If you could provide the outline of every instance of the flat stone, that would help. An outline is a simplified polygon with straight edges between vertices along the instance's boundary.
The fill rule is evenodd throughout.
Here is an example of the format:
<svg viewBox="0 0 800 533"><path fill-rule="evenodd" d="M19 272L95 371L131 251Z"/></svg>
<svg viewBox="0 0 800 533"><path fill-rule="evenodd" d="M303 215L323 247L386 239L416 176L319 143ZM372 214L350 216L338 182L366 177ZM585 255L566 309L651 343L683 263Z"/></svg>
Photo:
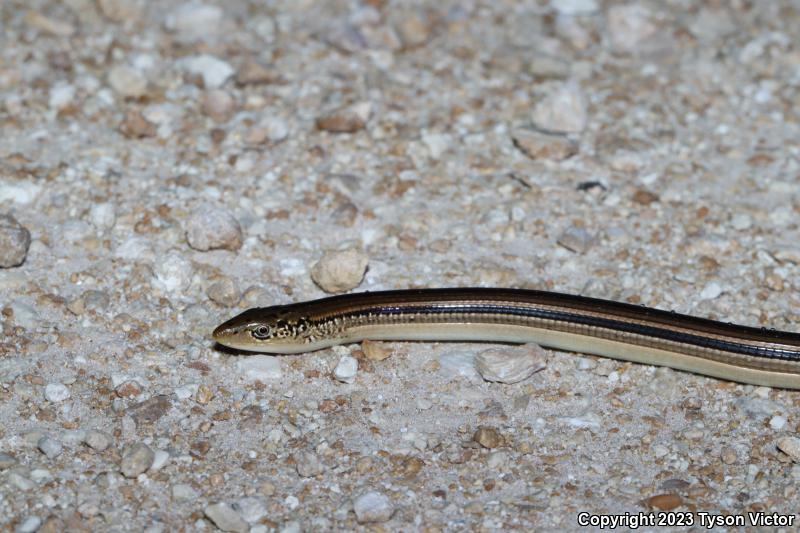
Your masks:
<svg viewBox="0 0 800 533"><path fill-rule="evenodd" d="M249 529L247 522L243 520L241 516L234 510L232 506L224 502L220 502L207 506L204 510L205 516L210 520L221 530L227 532L246 533Z"/></svg>
<svg viewBox="0 0 800 533"><path fill-rule="evenodd" d="M150 447L143 443L136 443L125 450L120 466L120 469L123 475L128 478L134 478L148 470L152 466L155 456L154 452Z"/></svg>
<svg viewBox="0 0 800 533"><path fill-rule="evenodd" d="M25 228L11 215L0 215L0 268L6 268L19 266L25 261L31 241L30 232Z"/></svg>

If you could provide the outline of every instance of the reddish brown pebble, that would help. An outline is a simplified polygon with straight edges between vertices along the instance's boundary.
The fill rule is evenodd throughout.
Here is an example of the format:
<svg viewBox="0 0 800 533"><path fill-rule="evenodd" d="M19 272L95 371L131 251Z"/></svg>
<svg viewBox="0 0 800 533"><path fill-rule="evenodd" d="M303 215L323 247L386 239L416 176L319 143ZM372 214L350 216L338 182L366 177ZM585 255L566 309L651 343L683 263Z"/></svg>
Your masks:
<svg viewBox="0 0 800 533"><path fill-rule="evenodd" d="M129 138L139 138L152 137L156 135L156 125L149 121L138 111L128 111L120 126L120 130L122 134Z"/></svg>
<svg viewBox="0 0 800 533"><path fill-rule="evenodd" d="M632 198L633 201L641 205L648 205L655 202L659 202L659 196L649 191L642 189L638 189L634 194Z"/></svg>
<svg viewBox="0 0 800 533"><path fill-rule="evenodd" d="M491 449L499 447L502 444L503 440L500 434L495 428L487 426L480 426L473 436L473 440L485 448Z"/></svg>
<svg viewBox="0 0 800 533"><path fill-rule="evenodd" d="M656 508L664 511L668 511L677 508L683 503L681 498L679 495L672 493L666 493L653 496L644 500L643 503L650 508Z"/></svg>

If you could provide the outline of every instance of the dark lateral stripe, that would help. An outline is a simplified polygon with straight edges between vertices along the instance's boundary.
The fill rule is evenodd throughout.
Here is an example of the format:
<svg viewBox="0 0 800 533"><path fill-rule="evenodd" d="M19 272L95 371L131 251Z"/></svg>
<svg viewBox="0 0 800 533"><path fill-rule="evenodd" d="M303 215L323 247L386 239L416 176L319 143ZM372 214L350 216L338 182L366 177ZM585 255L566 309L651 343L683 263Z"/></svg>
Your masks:
<svg viewBox="0 0 800 533"><path fill-rule="evenodd" d="M344 319L374 316L393 316L410 314L431 315L466 314L512 316L556 321L606 329L627 333L641 335L694 346L756 357L769 360L800 362L800 350L796 350L765 346L757 346L744 343L713 338L703 335L692 334L665 328L570 312L552 310L535 307L525 307L483 304L444 304L418 305L375 306L349 312L338 316Z"/></svg>

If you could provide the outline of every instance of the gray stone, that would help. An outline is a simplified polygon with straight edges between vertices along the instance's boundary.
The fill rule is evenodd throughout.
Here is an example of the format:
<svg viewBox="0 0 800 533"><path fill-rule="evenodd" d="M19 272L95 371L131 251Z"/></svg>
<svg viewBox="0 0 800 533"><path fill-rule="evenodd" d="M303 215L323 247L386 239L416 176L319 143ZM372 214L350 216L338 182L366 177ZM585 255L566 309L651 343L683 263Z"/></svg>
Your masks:
<svg viewBox="0 0 800 533"><path fill-rule="evenodd" d="M369 491L357 497L353 502L353 506L357 521L360 523L383 522L389 520L394 512L394 507L389 497L382 493L377 491Z"/></svg>
<svg viewBox="0 0 800 533"><path fill-rule="evenodd" d="M123 455L120 467L122 474L126 477L133 478L146 471L150 468L153 463L155 458L155 454L152 449L143 443L137 443L127 449Z"/></svg>
<svg viewBox="0 0 800 533"><path fill-rule="evenodd" d="M234 510L232 506L224 502L219 502L206 507L204 511L206 517L214 523L220 530L228 532L244 533L248 531L249 527L239 514Z"/></svg>
<svg viewBox="0 0 800 533"><path fill-rule="evenodd" d="M21 265L25 260L31 241L30 232L25 228L11 215L0 215L0 268L7 268Z"/></svg>

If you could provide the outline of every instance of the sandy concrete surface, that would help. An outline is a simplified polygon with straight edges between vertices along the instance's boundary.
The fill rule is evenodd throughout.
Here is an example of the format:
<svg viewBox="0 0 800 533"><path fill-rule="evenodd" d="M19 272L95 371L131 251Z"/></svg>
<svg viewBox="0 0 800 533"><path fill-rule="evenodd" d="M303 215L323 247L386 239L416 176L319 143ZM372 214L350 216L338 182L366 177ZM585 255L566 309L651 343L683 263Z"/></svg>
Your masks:
<svg viewBox="0 0 800 533"><path fill-rule="evenodd" d="M703 519L738 521L751 512L794 516L800 506L800 393L742 385L671 370L552 350L538 355L545 368L516 383L488 382L476 371L475 356L531 349L464 343L396 343L341 347L298 356L248 356L215 347L209 334L218 323L249 307L322 297L322 287L352 291L441 286L534 287L625 301L743 324L798 331L800 320L800 3L791 0L541 1L328 1L4 0L0 8L0 192L0 288L0 529L12 531L574 531L584 521L657 517L664 521L639 531L704 529Z"/></svg>

